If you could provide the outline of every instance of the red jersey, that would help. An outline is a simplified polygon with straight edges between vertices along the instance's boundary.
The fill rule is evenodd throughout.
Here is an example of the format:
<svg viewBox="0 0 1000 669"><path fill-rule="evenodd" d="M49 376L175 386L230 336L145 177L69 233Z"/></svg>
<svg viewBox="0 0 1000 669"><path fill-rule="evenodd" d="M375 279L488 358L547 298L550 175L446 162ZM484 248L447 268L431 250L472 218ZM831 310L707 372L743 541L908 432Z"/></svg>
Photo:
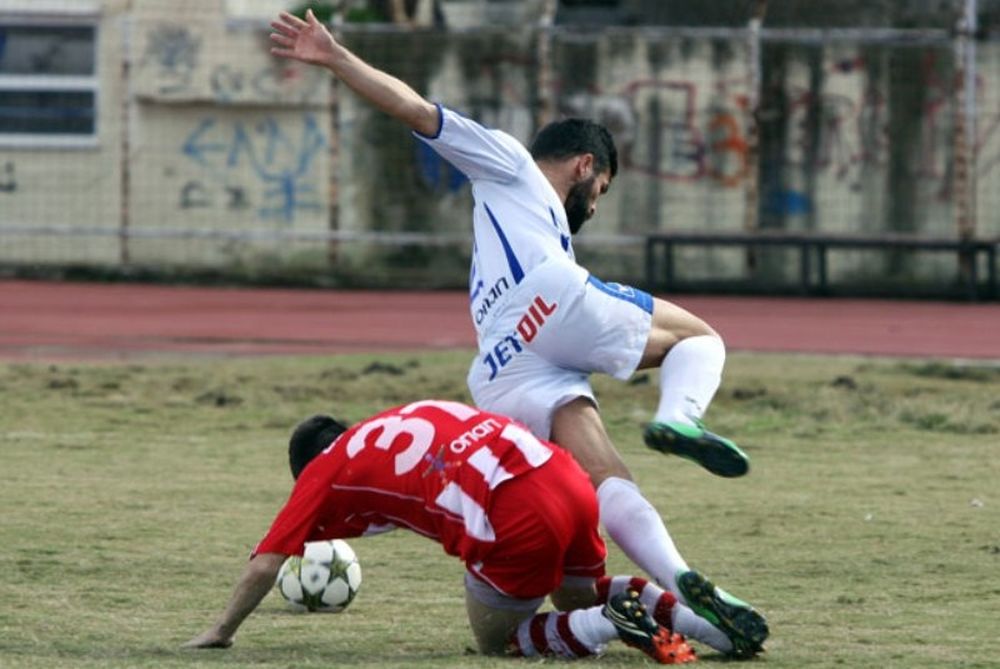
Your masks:
<svg viewBox="0 0 1000 669"><path fill-rule="evenodd" d="M488 516L494 491L505 482L537 469L551 458L554 447L538 440L528 430L508 418L478 410L460 403L444 401L422 401L385 411L347 430L302 471L286 504L274 521L271 528L254 553L302 554L304 542L324 539L347 538L405 527L440 542L447 553L475 562L497 538Z"/></svg>

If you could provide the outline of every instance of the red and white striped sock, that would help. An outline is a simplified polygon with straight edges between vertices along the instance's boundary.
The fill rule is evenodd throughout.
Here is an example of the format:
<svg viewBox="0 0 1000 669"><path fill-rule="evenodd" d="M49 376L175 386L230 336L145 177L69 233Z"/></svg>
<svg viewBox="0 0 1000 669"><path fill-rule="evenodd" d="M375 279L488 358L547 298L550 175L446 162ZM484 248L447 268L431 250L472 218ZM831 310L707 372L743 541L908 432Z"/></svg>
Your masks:
<svg viewBox="0 0 1000 669"><path fill-rule="evenodd" d="M612 624L601 613L600 606L568 612L553 612L538 614L522 622L515 631L511 640L512 655L525 657L552 656L573 659L598 654L604 651L607 642L618 638L617 632Z"/></svg>
<svg viewBox="0 0 1000 669"><path fill-rule="evenodd" d="M640 594L640 600L658 624L674 632L673 612L677 599L673 594L661 588L653 582L643 578L626 576L603 576L596 581L597 599L597 604L605 604L610 597L629 589L634 590Z"/></svg>

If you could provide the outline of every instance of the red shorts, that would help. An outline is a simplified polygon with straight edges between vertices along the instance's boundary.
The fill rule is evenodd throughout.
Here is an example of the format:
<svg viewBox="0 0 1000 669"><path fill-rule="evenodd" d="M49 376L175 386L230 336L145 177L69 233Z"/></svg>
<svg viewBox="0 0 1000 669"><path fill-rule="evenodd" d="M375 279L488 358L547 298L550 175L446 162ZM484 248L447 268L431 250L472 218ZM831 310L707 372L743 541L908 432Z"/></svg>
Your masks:
<svg viewBox="0 0 1000 669"><path fill-rule="evenodd" d="M589 477L568 453L552 445L553 455L543 466L503 484L496 489L488 515L497 538L475 564L466 563L470 572L506 595L521 599L544 597L559 587L565 576L600 577L605 573L606 546L598 531L599 515L597 498Z"/></svg>

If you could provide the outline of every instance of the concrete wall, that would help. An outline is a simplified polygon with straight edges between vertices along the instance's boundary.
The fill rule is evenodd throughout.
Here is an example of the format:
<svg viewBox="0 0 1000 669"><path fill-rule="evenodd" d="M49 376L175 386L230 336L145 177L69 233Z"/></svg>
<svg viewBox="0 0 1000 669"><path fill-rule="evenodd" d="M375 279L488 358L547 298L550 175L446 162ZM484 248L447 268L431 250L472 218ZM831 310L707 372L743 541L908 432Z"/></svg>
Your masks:
<svg viewBox="0 0 1000 669"><path fill-rule="evenodd" d="M534 112L541 94L548 91L560 113L593 117L612 128L621 152L621 174L585 234L639 234L656 230L742 230L747 216L747 182L752 168L748 133L747 44L739 37L612 29L601 32L555 34L550 89L543 91L534 65L536 42L528 35L455 35L445 44L428 45L424 36L398 35L389 43L381 36L349 33L352 48L431 97L528 141L535 131ZM946 237L957 235L953 169L955 154L956 77L952 44L944 40L914 45L862 44L841 40L823 44L777 40L763 45L764 74L760 126L760 198L756 205L760 227L851 234L907 233ZM451 179L446 166L422 155L414 140L348 96L343 99L339 130L343 139L341 221L351 229L398 229L401 224L434 231L462 229L467 223L467 190L460 179ZM1000 235L998 190L990 185L1000 174L1000 42L978 45L979 118L976 132L978 233L987 237ZM956 273L955 257L935 253L901 258L870 252L837 252L829 258L832 279L876 278L887 273L924 280L950 280ZM751 272L741 251L684 250L680 267L686 278L738 279L752 275L795 277L797 257L784 251L764 251ZM620 265L606 265L612 272L636 267L634 256Z"/></svg>
<svg viewBox="0 0 1000 669"><path fill-rule="evenodd" d="M946 42L902 46L842 41L805 43L775 40L765 42L759 160L748 154L747 47L743 34L611 28L601 31L560 30L552 35L549 74L538 69L539 37L532 29L448 34L429 31L401 32L348 28L342 39L365 59L407 81L422 93L529 142L541 117L538 105L549 99L558 113L595 117L613 129L621 152L621 173L586 235L632 235L658 230L741 230L752 205L763 228L851 233L906 232L936 236L955 235L954 156L954 47ZM398 125L336 87L322 71L270 58L265 23L245 18L261 10L258 4L228 0L111 0L22 2L31 15L88 15L99 24L100 119L97 142L86 148L3 148L0 157L0 229L61 226L70 232L101 228L106 235L49 236L2 233L0 261L11 262L220 266L280 255L290 247L275 236L320 236L329 231L467 233L470 199L464 179ZM984 237L1000 233L1000 89L1000 42L978 44L978 232ZM739 279L753 274L794 275L792 257L767 253L751 272L741 252L688 251L681 260L686 278ZM928 257L904 262L861 254L838 254L831 266L834 278L893 273L934 280L954 275L953 259ZM610 248L599 270L610 278L633 280L642 275L636 248ZM756 166L761 174L759 203L746 199L748 179Z"/></svg>

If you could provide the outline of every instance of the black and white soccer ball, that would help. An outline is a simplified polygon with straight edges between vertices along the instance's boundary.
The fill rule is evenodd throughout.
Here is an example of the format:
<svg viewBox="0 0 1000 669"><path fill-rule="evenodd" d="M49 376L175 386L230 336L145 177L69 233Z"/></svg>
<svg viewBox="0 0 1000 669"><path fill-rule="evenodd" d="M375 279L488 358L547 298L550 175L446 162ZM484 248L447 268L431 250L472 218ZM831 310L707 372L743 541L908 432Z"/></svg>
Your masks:
<svg viewBox="0 0 1000 669"><path fill-rule="evenodd" d="M304 555L288 557L279 571L276 581L277 588L292 610L300 611L337 613L342 611L354 600L362 580L361 567L353 550L344 540L336 540L309 542L305 544Z"/></svg>

